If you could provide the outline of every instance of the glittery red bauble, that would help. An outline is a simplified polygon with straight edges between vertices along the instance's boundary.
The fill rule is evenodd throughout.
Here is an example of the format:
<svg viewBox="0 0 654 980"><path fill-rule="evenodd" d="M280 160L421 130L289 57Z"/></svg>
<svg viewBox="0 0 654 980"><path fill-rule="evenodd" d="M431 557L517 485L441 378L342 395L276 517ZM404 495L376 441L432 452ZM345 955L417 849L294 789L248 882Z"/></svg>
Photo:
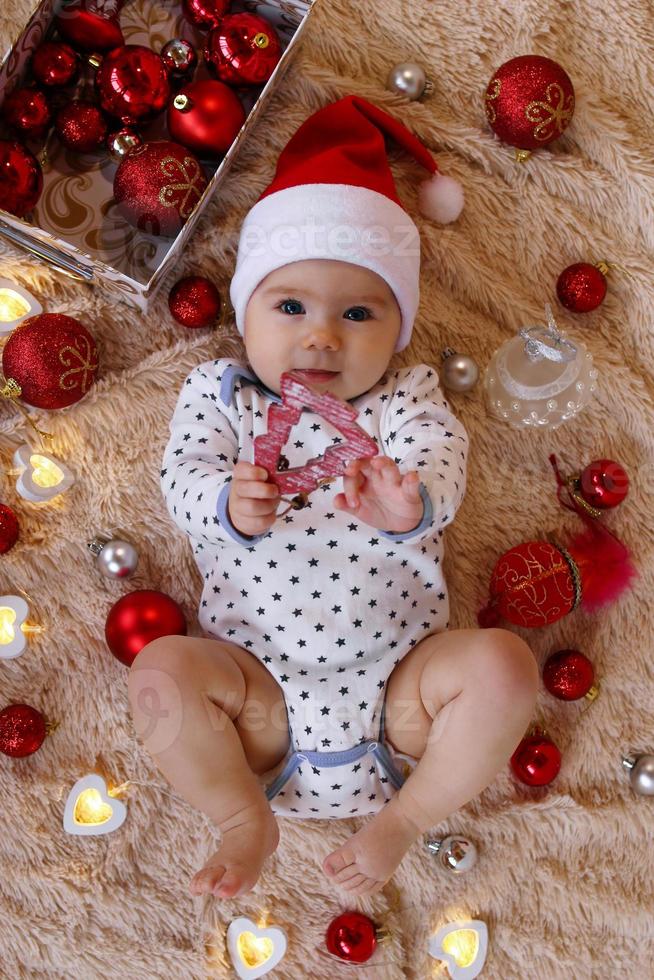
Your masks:
<svg viewBox="0 0 654 980"><path fill-rule="evenodd" d="M588 504L602 510L610 509L618 505L627 497L629 489L629 478L626 472L619 463L609 459L599 459L593 461L584 468L575 486L575 491L579 493Z"/></svg>
<svg viewBox="0 0 654 980"><path fill-rule="evenodd" d="M200 153L218 154L225 153L231 146L246 118L245 111L238 97L233 90L218 80L200 80L184 86L168 107L167 118L168 128L172 138Z"/></svg>
<svg viewBox="0 0 654 980"><path fill-rule="evenodd" d="M209 279L199 276L191 276L179 280L172 288L169 295L169 308L172 315L180 324L190 328L206 327L212 324L217 320L221 306L220 294L215 286Z"/></svg>
<svg viewBox="0 0 654 980"><path fill-rule="evenodd" d="M171 141L156 141L147 143L133 151L120 163L114 178L114 198L123 216L133 225L151 234L169 237L176 235L189 217L207 185L207 179L199 162L191 150Z"/></svg>
<svg viewBox="0 0 654 980"><path fill-rule="evenodd" d="M273 26L266 20L258 15L249 13L228 14L221 20L220 24L209 33L204 51L204 56L208 69L222 81L228 84L242 86L263 84L268 81L281 57L282 51L281 44Z"/></svg>
<svg viewBox="0 0 654 980"><path fill-rule="evenodd" d="M23 136L38 138L44 135L50 118L50 110L45 94L38 89L30 88L20 88L14 90L5 98L2 109L6 122L17 130Z"/></svg>
<svg viewBox="0 0 654 980"><path fill-rule="evenodd" d="M48 87L55 87L67 85L76 78L79 68L79 58L75 51L67 44L62 42L46 41L39 46L35 51L32 58L32 72L36 80L41 84Z"/></svg>
<svg viewBox="0 0 654 980"><path fill-rule="evenodd" d="M56 116L55 127L58 137L65 146L73 151L85 153L98 149L104 142L108 133L108 126L106 118L100 109L93 103L81 100L74 100L60 109Z"/></svg>
<svg viewBox="0 0 654 980"><path fill-rule="evenodd" d="M34 155L17 141L0 140L0 208L21 218L34 207L40 196L43 184L42 170L38 161Z"/></svg>
<svg viewBox="0 0 654 980"><path fill-rule="evenodd" d="M558 774L561 764L561 754L557 747L544 733L538 732L525 737L520 743L509 761L513 772L520 781L530 786L541 786L549 784Z"/></svg>
<svg viewBox="0 0 654 980"><path fill-rule="evenodd" d="M548 691L557 698L567 701L572 701L584 697L593 685L594 681L594 670L591 662L582 652L572 649L565 649L556 652L548 657L543 668L543 681Z"/></svg>
<svg viewBox="0 0 654 980"><path fill-rule="evenodd" d="M510 549L498 561L492 574L489 592L494 612L516 625L527 627L539 627L554 623L574 609L576 595L573 576L569 562L561 551L549 542L531 541ZM480 622L484 626L492 623Z"/></svg>
<svg viewBox="0 0 654 980"><path fill-rule="evenodd" d="M514 58L504 63L494 74L487 88L485 99L486 115L492 128L501 140L513 146L528 150L532 150L544 146L561 135L572 119L575 103L574 90L570 78L561 66L549 58L533 55L527 55Z"/></svg>
<svg viewBox="0 0 654 980"><path fill-rule="evenodd" d="M600 305L605 297L607 289L607 281L605 276L598 267L587 263L576 263L564 269L557 280L556 289L558 297L563 306L572 311L580 313L592 311Z"/></svg>
<svg viewBox="0 0 654 980"><path fill-rule="evenodd" d="M182 11L185 18L195 26L203 30L217 27L230 8L231 0L182 0Z"/></svg>
<svg viewBox="0 0 654 980"><path fill-rule="evenodd" d="M328 951L344 960L357 963L365 962L371 957L375 950L377 944L376 933L376 927L370 918L360 912L346 912L333 919L326 932L326 944Z"/></svg>
<svg viewBox="0 0 654 980"><path fill-rule="evenodd" d="M95 380L98 368L98 353L93 336L79 320L63 314L54 313L32 316L21 322L10 335L2 352L2 368L6 379L14 379L21 388L20 400L38 408L51 409L63 408L79 401L87 392Z"/></svg>
<svg viewBox="0 0 654 980"><path fill-rule="evenodd" d="M124 37L118 21L118 14L125 0L75 0L60 7L55 22L59 33L78 49L90 52L103 52L124 45Z"/></svg>
<svg viewBox="0 0 654 980"><path fill-rule="evenodd" d="M26 703L10 704L0 712L0 751L10 757L23 757L31 754L38 750L47 734L45 720L39 711Z"/></svg>
<svg viewBox="0 0 654 980"><path fill-rule="evenodd" d="M137 590L127 594L117 601L110 610L106 621L105 638L108 646L113 655L129 667L146 644L159 637L171 635L186 635L187 629L184 615L178 604L166 594L155 590Z"/></svg>
<svg viewBox="0 0 654 980"><path fill-rule="evenodd" d="M125 45L106 53L97 72L95 81L101 108L125 123L150 120L165 108L171 95L168 72L160 56L148 47L140 45Z"/></svg>
<svg viewBox="0 0 654 980"><path fill-rule="evenodd" d="M16 514L8 505L0 504L0 555L8 552L14 545L18 539L19 535L19 523Z"/></svg>

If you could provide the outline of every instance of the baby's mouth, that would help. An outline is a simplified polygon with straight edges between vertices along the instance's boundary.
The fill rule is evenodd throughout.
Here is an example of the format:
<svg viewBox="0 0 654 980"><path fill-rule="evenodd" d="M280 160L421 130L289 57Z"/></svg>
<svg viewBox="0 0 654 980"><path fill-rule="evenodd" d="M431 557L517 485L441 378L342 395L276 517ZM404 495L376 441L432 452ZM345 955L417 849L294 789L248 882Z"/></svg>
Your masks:
<svg viewBox="0 0 654 980"><path fill-rule="evenodd" d="M340 372L328 371L322 371L314 369L294 369L294 373L313 381L327 381L337 376Z"/></svg>

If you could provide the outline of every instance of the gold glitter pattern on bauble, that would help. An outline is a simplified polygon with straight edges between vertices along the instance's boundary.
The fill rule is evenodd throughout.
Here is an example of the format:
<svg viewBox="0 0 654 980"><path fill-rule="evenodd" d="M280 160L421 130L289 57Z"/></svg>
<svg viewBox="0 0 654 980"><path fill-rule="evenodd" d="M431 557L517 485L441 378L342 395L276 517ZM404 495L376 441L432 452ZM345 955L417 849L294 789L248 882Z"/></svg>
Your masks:
<svg viewBox="0 0 654 980"><path fill-rule="evenodd" d="M496 78L489 83L489 90L485 97L487 117L492 126L496 120L496 111L492 101L498 99L501 91L501 80Z"/></svg>
<svg viewBox="0 0 654 980"><path fill-rule="evenodd" d="M161 159L160 168L164 177L177 178L178 182L165 185L159 190L159 202L165 207L175 207L182 218L187 219L201 195L202 191L203 176L198 161L186 156L182 162L171 156Z"/></svg>
<svg viewBox="0 0 654 980"><path fill-rule="evenodd" d="M71 390L79 385L80 389L85 392L93 382L93 376L98 367L98 362L91 363L91 345L87 337L79 336L75 341L78 345L83 344L86 349L85 353L70 345L61 348L59 352L59 360L66 367L70 367L70 370L64 372L59 379L59 387L63 390ZM80 382L80 371L82 373Z"/></svg>
<svg viewBox="0 0 654 980"><path fill-rule="evenodd" d="M546 142L554 138L553 130L558 129L558 135L562 133L572 119L575 104L574 95L570 95L566 105L563 89L559 83L550 83L547 87L545 94L546 101L535 101L528 104L525 109L525 116L528 121L538 123L533 132L533 137L538 140ZM556 105L554 99L558 99Z"/></svg>

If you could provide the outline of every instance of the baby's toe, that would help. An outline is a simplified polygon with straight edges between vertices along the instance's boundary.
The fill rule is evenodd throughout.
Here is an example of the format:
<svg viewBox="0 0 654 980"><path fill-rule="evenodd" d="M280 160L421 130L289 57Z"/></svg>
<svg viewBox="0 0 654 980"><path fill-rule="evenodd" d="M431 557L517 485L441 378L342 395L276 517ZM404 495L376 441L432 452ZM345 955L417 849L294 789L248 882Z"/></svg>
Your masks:
<svg viewBox="0 0 654 980"><path fill-rule="evenodd" d="M236 869L230 869L226 871L221 880L214 889L214 894L221 897L230 898L234 897L240 890L244 891L248 888L242 887L247 885L244 873Z"/></svg>
<svg viewBox="0 0 654 980"><path fill-rule="evenodd" d="M367 895L379 891L382 886L382 882L360 874L356 879L352 879L341 886L352 894L359 895Z"/></svg>
<svg viewBox="0 0 654 980"><path fill-rule="evenodd" d="M323 870L331 877L333 877L346 868L356 862L356 856L353 850L346 846L333 852L326 857L323 863Z"/></svg>
<svg viewBox="0 0 654 980"><path fill-rule="evenodd" d="M370 879L358 871L356 871L350 878L337 882L342 888L348 891L351 891Z"/></svg>
<svg viewBox="0 0 654 980"><path fill-rule="evenodd" d="M224 875L226 868L222 865L215 865L210 867L206 867L200 870L193 878L189 887L192 894L202 894L207 892L211 892Z"/></svg>

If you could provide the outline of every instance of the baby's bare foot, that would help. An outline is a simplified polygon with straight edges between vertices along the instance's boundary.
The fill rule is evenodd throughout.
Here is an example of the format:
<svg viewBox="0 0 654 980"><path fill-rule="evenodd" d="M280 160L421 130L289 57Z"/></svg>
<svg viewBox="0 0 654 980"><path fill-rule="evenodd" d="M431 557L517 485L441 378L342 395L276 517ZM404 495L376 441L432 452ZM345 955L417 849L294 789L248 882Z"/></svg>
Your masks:
<svg viewBox="0 0 654 980"><path fill-rule="evenodd" d="M419 835L418 830L403 813L395 796L360 830L342 846L328 855L322 865L325 872L332 881L353 894L371 894L380 890L393 874L410 845Z"/></svg>
<svg viewBox="0 0 654 980"><path fill-rule="evenodd" d="M274 852L279 842L279 831L276 819L268 805L253 804L236 813L221 829L222 839L220 847L191 881L189 889L193 896L211 892L218 897L232 898L249 892L256 884L265 858Z"/></svg>

